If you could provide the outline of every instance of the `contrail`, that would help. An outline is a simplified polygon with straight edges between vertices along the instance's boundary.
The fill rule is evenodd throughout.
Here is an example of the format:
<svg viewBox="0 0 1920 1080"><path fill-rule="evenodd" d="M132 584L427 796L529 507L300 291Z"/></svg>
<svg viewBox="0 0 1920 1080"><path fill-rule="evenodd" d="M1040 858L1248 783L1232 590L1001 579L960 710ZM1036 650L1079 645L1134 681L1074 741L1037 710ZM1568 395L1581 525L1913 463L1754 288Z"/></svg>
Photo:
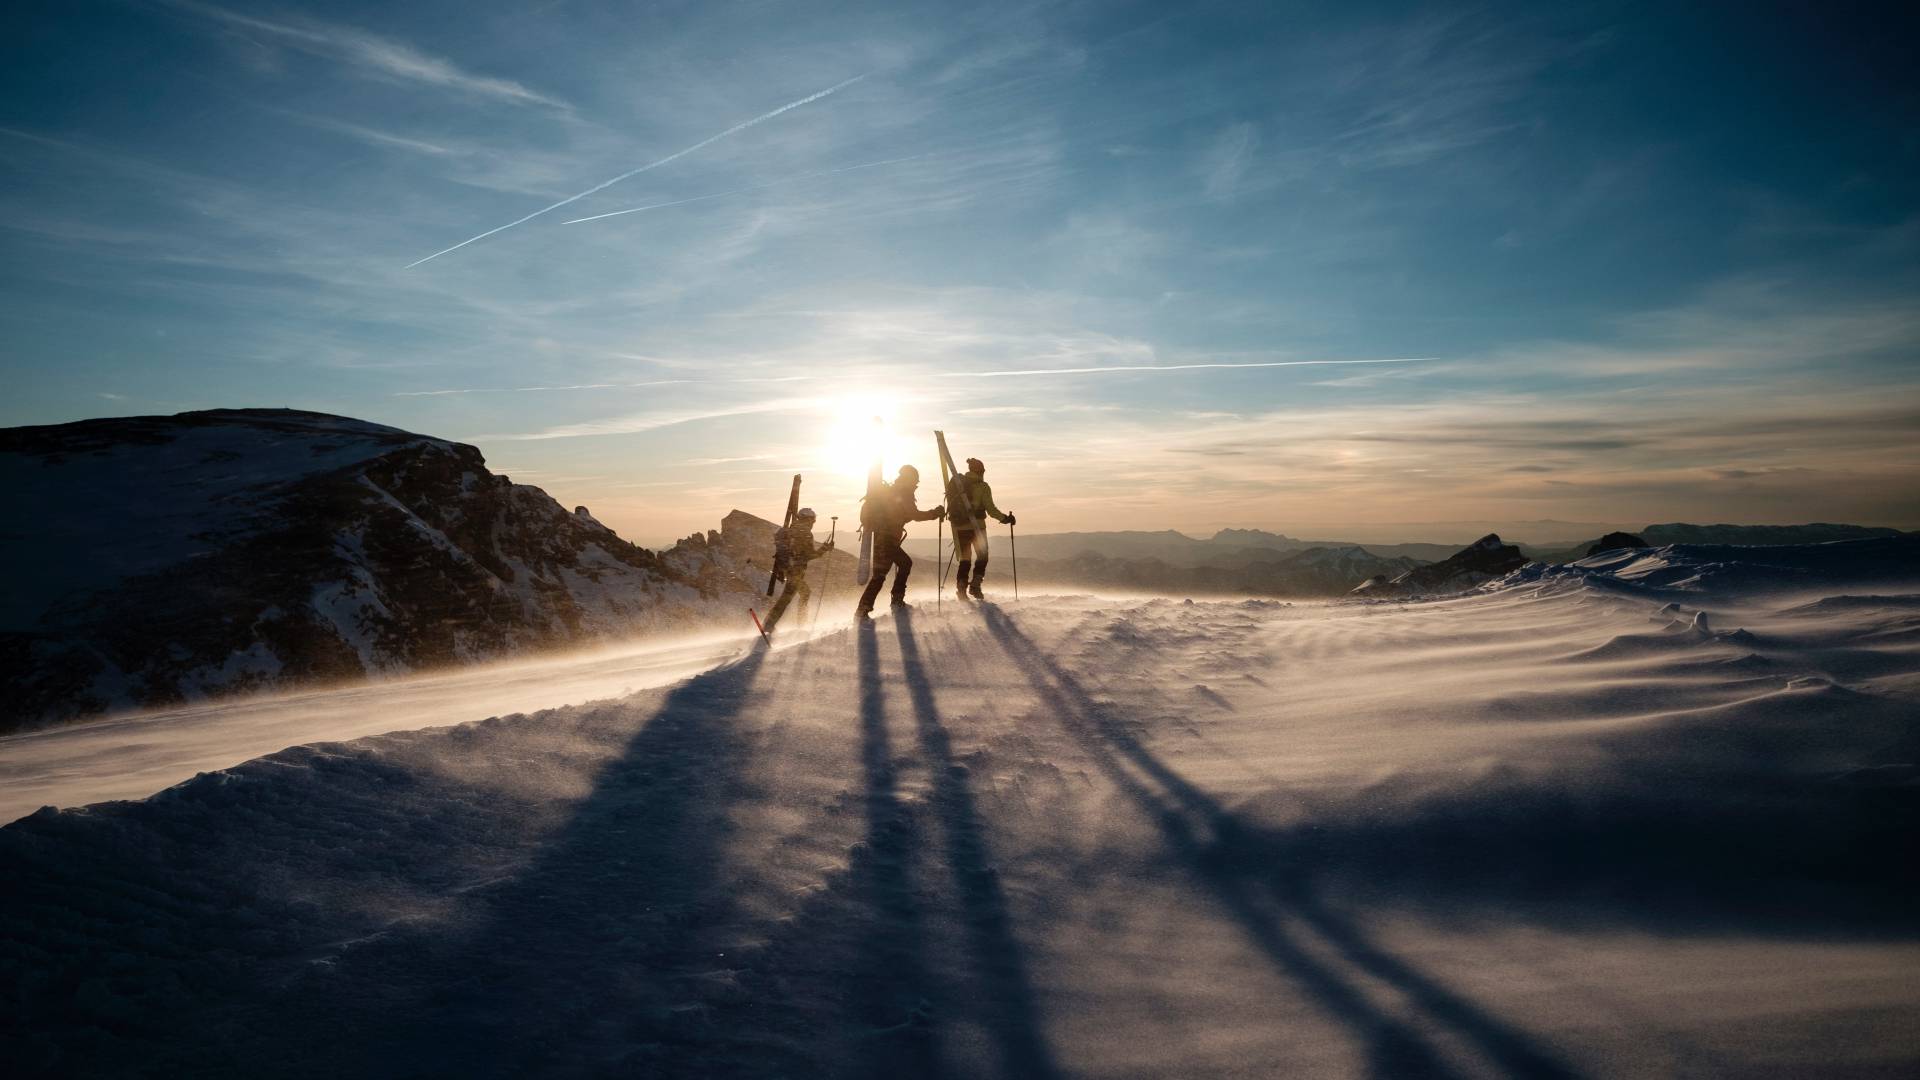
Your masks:
<svg viewBox="0 0 1920 1080"><path fill-rule="evenodd" d="M1434 358L1391 358L1393 359L1311 360L1238 363L1203 363L1168 365L1138 365L1037 369L934 373L934 377L949 378L973 378L1126 372L1157 372L1205 369L1241 369L1320 365L1391 364L1429 361Z"/></svg>
<svg viewBox="0 0 1920 1080"><path fill-rule="evenodd" d="M587 222L650 210L677 206L725 197L836 174L905 162L932 156L928 153L860 164L809 173L780 180L683 199L647 205L565 221L563 225Z"/></svg>
<svg viewBox="0 0 1920 1080"><path fill-rule="evenodd" d="M862 74L738 124L710 137L661 159L634 169L516 220L482 233L409 264L405 268L410 269L438 257L579 200L631 177L669 163L727 137L754 126L788 111L824 98L867 77Z"/></svg>

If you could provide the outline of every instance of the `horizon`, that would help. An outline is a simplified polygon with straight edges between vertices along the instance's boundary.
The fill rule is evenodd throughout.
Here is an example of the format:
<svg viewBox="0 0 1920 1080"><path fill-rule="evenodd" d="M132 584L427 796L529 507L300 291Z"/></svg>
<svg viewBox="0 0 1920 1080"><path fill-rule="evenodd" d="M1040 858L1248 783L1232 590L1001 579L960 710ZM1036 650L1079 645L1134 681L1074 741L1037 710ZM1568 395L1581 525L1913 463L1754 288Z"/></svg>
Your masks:
<svg viewBox="0 0 1920 1080"><path fill-rule="evenodd" d="M223 407L294 406L477 445L493 471L536 486L650 548L714 527L730 508L775 515L795 471L822 519L857 514L874 414L887 418L886 466L919 465L922 506L939 501L931 430L987 462L997 501L1035 533L1247 529L1366 543L1454 542L1397 531L1455 524L1847 523L1920 528L1920 137L1920 102L1895 27L1868 13L1520 6L1257 9L1217 3L1170 16L1147 4L932 6L629 9L579 0L531 9L133 0L26 8L0 74L0 313L7 427Z"/></svg>

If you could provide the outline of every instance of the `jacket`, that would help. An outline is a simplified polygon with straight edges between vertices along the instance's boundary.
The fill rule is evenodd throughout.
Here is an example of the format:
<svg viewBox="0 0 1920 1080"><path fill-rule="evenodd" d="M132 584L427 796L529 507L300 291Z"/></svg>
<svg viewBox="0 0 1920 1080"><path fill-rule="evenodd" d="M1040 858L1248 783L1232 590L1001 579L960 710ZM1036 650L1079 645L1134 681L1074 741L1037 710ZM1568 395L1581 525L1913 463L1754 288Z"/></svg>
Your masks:
<svg viewBox="0 0 1920 1080"><path fill-rule="evenodd" d="M983 527L986 517L990 516L997 521L1006 522L1007 516L994 504L990 485L982 477L976 478L969 473L958 475L950 482L947 501L948 519L955 529L975 531ZM974 513L969 521L962 506L961 494Z"/></svg>

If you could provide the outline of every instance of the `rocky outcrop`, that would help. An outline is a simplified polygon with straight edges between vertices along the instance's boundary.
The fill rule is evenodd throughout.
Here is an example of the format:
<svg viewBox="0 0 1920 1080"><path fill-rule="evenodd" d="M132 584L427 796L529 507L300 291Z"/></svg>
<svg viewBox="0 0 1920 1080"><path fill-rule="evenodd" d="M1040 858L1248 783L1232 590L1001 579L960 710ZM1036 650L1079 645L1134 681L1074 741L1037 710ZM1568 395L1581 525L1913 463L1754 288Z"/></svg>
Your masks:
<svg viewBox="0 0 1920 1080"><path fill-rule="evenodd" d="M722 519L720 529L686 537L661 554L662 562L677 573L696 582L705 593L730 598L730 607L742 618L746 607L765 604L754 597L765 598L777 524L734 508ZM851 588L856 560L852 554L838 549L840 544L857 544L857 539L837 533L835 551L811 564L809 584L817 592L830 582ZM816 530L815 540L823 544L829 537ZM849 609L853 596L847 596Z"/></svg>
<svg viewBox="0 0 1920 1080"><path fill-rule="evenodd" d="M1519 568L1529 561L1517 546L1505 544L1497 534L1489 534L1445 560L1416 568L1386 580L1371 579L1353 590L1352 596L1372 598L1448 595L1462 592Z"/></svg>
<svg viewBox="0 0 1920 1080"><path fill-rule="evenodd" d="M1603 552L1623 549L1644 548L1651 546L1643 539L1631 533L1619 532L1611 532L1595 541L1585 549L1584 556L1593 556Z"/></svg>
<svg viewBox="0 0 1920 1080"><path fill-rule="evenodd" d="M323 680L397 673L696 622L718 613L712 593L598 522L583 506L570 513L541 490L490 473L476 448L358 420L291 410L217 410L0 431L0 482L15 504L0 545L16 584L0 603L0 668L10 692L0 707L0 728Z"/></svg>

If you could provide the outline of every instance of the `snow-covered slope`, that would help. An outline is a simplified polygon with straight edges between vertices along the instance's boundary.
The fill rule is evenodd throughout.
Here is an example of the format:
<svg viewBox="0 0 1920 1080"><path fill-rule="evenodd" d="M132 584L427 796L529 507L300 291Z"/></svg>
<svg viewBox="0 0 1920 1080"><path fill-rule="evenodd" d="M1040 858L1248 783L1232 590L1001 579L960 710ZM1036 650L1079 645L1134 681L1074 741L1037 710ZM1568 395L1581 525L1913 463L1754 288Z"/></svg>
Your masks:
<svg viewBox="0 0 1920 1080"><path fill-rule="evenodd" d="M999 1077L1910 1075L1920 1066L1920 870L1920 579L1907 550L1878 563L1824 549L1768 553L1794 577L1784 593L1714 553L1671 548L1610 564L1534 571L1455 599L1415 604L1043 600L928 611L749 655L676 686L617 701L284 751L135 802L34 815L0 832L0 1057L27 1073L278 1075L994 1076Z"/></svg>
<svg viewBox="0 0 1920 1080"><path fill-rule="evenodd" d="M0 709L0 730L25 723L331 678L386 674L688 623L713 607L691 582L581 512L569 513L542 491L489 473L475 448L347 418L287 410L222 410L0 430L0 487L10 504L0 546L9 581L0 598L0 670L10 691Z"/></svg>

